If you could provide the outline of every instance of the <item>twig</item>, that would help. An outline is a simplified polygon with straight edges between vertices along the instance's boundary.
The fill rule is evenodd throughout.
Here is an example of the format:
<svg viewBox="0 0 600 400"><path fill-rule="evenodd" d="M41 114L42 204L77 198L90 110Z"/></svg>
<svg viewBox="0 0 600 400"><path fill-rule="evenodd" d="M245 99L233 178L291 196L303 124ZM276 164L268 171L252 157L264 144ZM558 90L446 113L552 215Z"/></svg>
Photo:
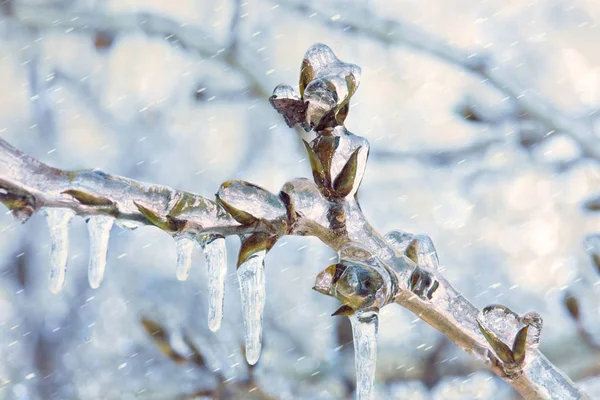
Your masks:
<svg viewBox="0 0 600 400"><path fill-rule="evenodd" d="M335 28L369 37L384 44L406 46L461 68L481 77L483 83L488 83L503 93L511 97L521 110L542 122L549 131L562 132L570 136L579 145L583 156L600 161L600 148L589 126L566 115L548 100L532 90L520 84L517 78L509 71L494 59L493 55L482 49L460 49L406 21L380 19L363 12L354 12L349 4L344 3L343 7L337 2L308 2L295 0L277 1L277 3ZM339 14L343 10L339 19L333 21L331 17Z"/></svg>
<svg viewBox="0 0 600 400"><path fill-rule="evenodd" d="M357 351L358 397L370 396L373 376L376 325L380 308L394 302L410 310L470 354L490 364L493 371L528 399L582 399L587 397L536 349L542 321L535 312L519 316L502 306L488 306L482 312L466 299L440 274L433 242L425 235L413 236L401 251L394 237L380 235L370 224L362 212L356 196L365 171L369 148L367 140L347 131L343 125L350 99L358 85L359 67L339 61L328 47L319 44L310 48L303 61L301 95L294 93L292 87L279 86L270 101L289 123L315 127L317 137L305 146L315 180L297 179L285 184L278 196L247 182L231 181L223 184L217 194L218 204L198 195L109 175L96 171L62 171L47 166L0 141L0 198L20 221L24 221L41 207L68 208L83 216L103 214L138 224L153 224L174 236L239 235L243 238L237 265L245 271L256 266L282 235L315 236L339 254L339 262L326 268L317 277L315 290L341 300L343 306L333 314L351 316ZM507 345L482 318L498 310L513 319L505 323L520 324L513 343ZM251 287L246 280L241 286L251 297L265 288L254 275ZM252 345L251 364L257 362L260 343L247 333L247 346ZM246 326L263 322L249 319L262 312L263 300L261 304L254 302Z"/></svg>
<svg viewBox="0 0 600 400"><path fill-rule="evenodd" d="M500 139L490 139L483 141L474 143L470 145L461 148L428 152L424 151L406 152L381 149L372 151L372 156L379 160L415 160L426 164L443 166L453 164L473 158L483 158L487 150L496 145L506 142Z"/></svg>
<svg viewBox="0 0 600 400"><path fill-rule="evenodd" d="M241 234L256 231L256 227L238 223L219 205L200 196L156 185L150 185L93 171L67 172L49 167L11 147L4 140L0 140L0 185L7 194L27 199L28 205L36 210L42 207L70 208L83 216L103 214L111 214L101 205L84 204L64 191L84 191L97 198L109 199L116 207L116 217L120 220L153 225L135 205L134 201L166 214L175 207L180 199L189 196L209 208L210 213L200 212L188 214L184 219L187 231L192 230L197 234L215 233L224 235ZM438 291L444 293L443 297L434 297L430 300L424 300L407 288L400 290L394 301L407 308L431 325L442 332L463 349L490 363L494 372L503 378L527 398L551 398L544 394L547 389L560 394L565 399L578 399L585 398L567 377L563 375L537 350L531 356L531 361L518 376L508 376L477 328L477 316L479 311L459 293L438 272L431 272L431 279L439 283ZM348 226L359 228L347 231L347 236L341 238L329 229L320 228L317 222L304 217L297 218L289 234L310 235L318 237L336 251L341 251L349 242L360 242L384 258L399 272L399 276L410 275L410 266L405 259L388 258L394 251L370 226L360 211L357 202L350 202L344 205L344 214L353 219ZM297 209L298 215L304 215L303 210ZM314 202L321 201L315 197ZM403 280L398 284L404 286Z"/></svg>
<svg viewBox="0 0 600 400"><path fill-rule="evenodd" d="M241 234L250 230L237 222L219 204L200 196L162 186L143 183L93 170L65 171L50 167L19 151L0 138L0 199L11 208L13 212L23 216L24 220L36 211L43 207L71 209L81 216L105 215L112 216L125 223L130 223L134 226L145 225L152 225L141 210L150 210L168 215L174 209L181 208L183 202L192 206L178 217L179 222L173 223L185 225L184 231L206 234L210 233Z"/></svg>

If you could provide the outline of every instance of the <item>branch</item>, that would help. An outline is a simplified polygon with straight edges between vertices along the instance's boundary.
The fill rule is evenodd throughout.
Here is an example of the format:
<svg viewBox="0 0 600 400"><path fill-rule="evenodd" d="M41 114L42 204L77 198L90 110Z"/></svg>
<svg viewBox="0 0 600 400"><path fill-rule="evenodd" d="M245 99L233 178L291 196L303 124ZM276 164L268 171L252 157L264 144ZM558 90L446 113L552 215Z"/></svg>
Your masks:
<svg viewBox="0 0 600 400"><path fill-rule="evenodd" d="M394 231L383 237L367 222L356 197L365 171L369 150L367 140L346 130L343 124L349 110L349 102L359 85L360 67L340 61L326 45L316 44L307 51L302 65L299 95L289 86L279 85L269 100L290 126L301 125L308 131L314 129L317 137L305 146L315 181L295 179L285 184L278 196L247 182L235 181L224 182L216 196L217 203L197 195L109 175L96 171L63 171L49 167L0 141L0 198L20 221L24 221L39 208L47 207L54 239L52 259L63 269L50 270L64 277L66 232L70 215L51 211L57 207L84 216L102 216L136 224L153 224L178 238L196 239L206 246L205 236L239 235L242 241L237 265L246 332L246 358L251 365L257 362L261 350L262 316L265 302L264 257L282 235L316 236L339 254L338 262L327 267L317 276L314 289L339 300L343 305L333 314L350 316L355 344L358 400L372 398L379 310L391 303L400 304L443 333L465 351L490 364L493 371L528 399L584 399L585 395L537 350L542 326L541 316L531 312L519 315L502 306L489 306L480 311L457 291L440 273L436 250L428 236ZM209 278L211 290L210 315L222 300L224 248L204 247L209 259ZM178 276L186 279L193 246L178 241Z"/></svg>
<svg viewBox="0 0 600 400"><path fill-rule="evenodd" d="M166 224L163 229L180 234L240 234L248 231L218 204L201 196L163 186L143 183L117 176L110 175L97 170L87 170L65 171L50 167L16 149L0 138L0 199L12 212L19 221L24 223L31 215L42 207L68 209L83 217L106 215L115 218L126 226L133 227L154 224L147 218L149 210L160 216L171 217L171 224L178 229L171 229Z"/></svg>
<svg viewBox="0 0 600 400"><path fill-rule="evenodd" d="M557 369L537 350L543 320L535 312L519 315L502 306L489 306L480 311L457 291L440 273L434 245L426 235L414 235L399 231L390 232L384 237L377 233L364 216L356 196L365 168L369 147L366 140L347 131L342 124L348 112L344 109L359 85L360 69L356 66L339 61L327 46L318 44L308 50L303 61L299 95L289 86L279 85L270 101L290 126L298 124L309 130L314 126L317 137L305 145L313 173L314 183L297 179L284 185L282 192L286 195L288 207L294 217L290 234L316 236L339 254L339 262L323 270L316 278L315 290L338 299L343 305L332 315L345 315L351 318L355 343L358 399L370 398L373 384L378 310L390 303L395 302L410 310L466 351L491 365L493 371L529 399L580 399L585 397L566 376Z"/></svg>
<svg viewBox="0 0 600 400"><path fill-rule="evenodd" d="M67 29L92 35L98 32L113 35L140 31L149 36L162 38L196 53L204 58L224 62L243 75L248 82L251 92L260 97L267 98L269 94L266 84L259 79L259 74L254 72L249 66L255 65L255 59L247 52L238 51L234 52L226 51L226 47L221 45L214 40L209 33L196 26L183 24L166 17L146 12L115 14L107 14L100 12L89 13L49 7L29 6L17 3L13 7L12 13L5 15L12 20L27 27L42 30L59 30L63 32Z"/></svg>
<svg viewBox="0 0 600 400"><path fill-rule="evenodd" d="M470 159L484 158L485 152L494 146L505 143L505 140L497 139L489 139L483 141L477 142L460 148L427 152L420 151L406 152L383 149L376 150L371 153L376 159L385 161L390 160L416 160L428 165L447 166Z"/></svg>
<svg viewBox="0 0 600 400"><path fill-rule="evenodd" d="M549 131L563 132L571 137L579 146L583 156L600 161L600 148L591 129L585 124L566 115L553 104L534 91L520 84L515 76L483 49L469 49L465 50L452 46L449 42L430 34L419 27L406 21L376 19L363 11L352 10L350 5L344 3L343 8L338 2L311 2L309 6L305 1L288 0L277 3L330 26L347 32L360 34L385 44L391 45L406 46L437 58L445 62L459 67L482 78L482 82L489 84L513 99L520 109L543 123ZM342 17L334 21L331 17L339 14L340 9L344 10Z"/></svg>

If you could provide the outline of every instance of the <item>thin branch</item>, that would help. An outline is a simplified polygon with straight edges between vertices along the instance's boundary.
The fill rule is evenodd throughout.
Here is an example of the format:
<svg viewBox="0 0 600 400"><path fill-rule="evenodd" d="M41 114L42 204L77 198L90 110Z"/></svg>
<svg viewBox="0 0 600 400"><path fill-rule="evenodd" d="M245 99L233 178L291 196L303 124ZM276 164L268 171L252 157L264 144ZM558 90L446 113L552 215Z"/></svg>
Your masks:
<svg viewBox="0 0 600 400"><path fill-rule="evenodd" d="M6 15L11 19L27 27L42 30L58 30L63 31L67 29L92 35L98 32L117 34L136 32L142 32L149 36L162 38L197 53L201 57L227 63L243 75L248 82L251 91L259 97L267 98L269 94L266 84L260 80L259 75L253 72L248 66L254 64L255 60L246 52L226 52L226 46L222 46L212 38L211 34L194 25L183 24L166 17L146 12L115 14L106 14L101 12L91 13L73 11L48 7L35 7L22 4L15 4L11 14Z"/></svg>
<svg viewBox="0 0 600 400"><path fill-rule="evenodd" d="M163 186L143 183L93 170L65 171L50 167L19 151L0 138L0 199L24 222L34 212L44 207L71 209L77 214L84 217L99 215L113 216L122 222L132 226L153 225L144 214L145 209L166 216L172 216L172 223L179 225L178 232L194 234L241 234L249 230L243 227L220 205L201 196ZM182 214L172 215L175 210Z"/></svg>
<svg viewBox="0 0 600 400"><path fill-rule="evenodd" d="M68 208L83 216L103 214L138 224L153 224L175 236L241 235L242 244L238 260L240 285L245 297L246 328L250 327L246 337L246 355L251 364L257 362L261 344L255 328L261 329L264 300L262 279L254 274L256 270L262 271L264 257L279 237L288 234L317 237L339 254L339 262L323 270L316 278L315 290L337 298L343 305L333 314L351 316L357 351L358 397L371 395L374 372L375 338L378 310L393 302L409 309L464 350L490 365L495 373L528 399L582 399L587 397L536 349L542 324L540 316L532 312L520 316L501 306L488 306L481 311L465 298L441 275L433 242L425 235L415 236L399 232L382 236L370 224L362 212L356 196L365 171L369 150L368 140L348 132L343 125L360 74L357 66L339 61L327 46L318 44L309 49L303 61L301 95L295 94L290 86L279 86L270 101L289 123L315 126L316 139L304 143L313 173L314 182L304 179L296 179L285 184L278 196L247 182L231 181L223 184L217 194L217 203L198 195L109 175L96 171L64 171L49 167L0 140L0 199L22 222L41 207ZM499 310L511 320L499 318L508 328L518 328L513 340L499 337L483 318ZM58 228L64 233L67 224L53 213ZM411 238L406 246L393 235ZM316 80L327 85L311 84Z"/></svg>
<svg viewBox="0 0 600 400"><path fill-rule="evenodd" d="M234 56L239 44L238 39L238 30L239 24L241 17L241 0L233 0L234 7L231 18L229 32L229 37L228 41L227 50L230 53Z"/></svg>
<svg viewBox="0 0 600 400"><path fill-rule="evenodd" d="M462 162L468 159L477 158L484 158L485 152L494 146L505 143L505 141L500 139L490 139L483 141L474 143L465 147L453 149L428 152L424 151L405 152L383 149L373 150L370 154L378 160L415 160L430 165L446 166Z"/></svg>
<svg viewBox="0 0 600 400"><path fill-rule="evenodd" d="M535 399L548 399L547 390L563 399L583 399L584 395L536 349L529 356L530 360L518 375L509 375L503 370L501 361L496 357L477 327L477 318L479 311L436 271L427 271L429 280L438 283L433 297L429 299L420 296L417 289L408 287L415 265L406 258L394 256L395 252L390 246L367 222L356 201L344 201L342 213L346 216L347 234L340 238L335 229L320 227L321 221L311 219L299 205L299 195L306 203L306 194L284 187L290 197L290 206L296 211L298 218L292 225L291 234L316 236L336 251L343 251L349 243L358 243L376 254L396 271L398 291L394 298L395 302L412 311L426 322L443 333L458 346L490 364L493 371L509 383L525 397ZM139 210L135 202L167 215L186 197L199 206L181 216L185 224L184 231L199 234L211 233L224 235L241 234L257 230L255 226L242 225L234 220L220 205L200 196L156 185L149 185L95 171L81 171L67 172L52 168L14 149L5 140L0 140L0 185L4 198L11 196L22 198L27 202L26 206L37 210L41 207L69 208L83 216L103 214L114 215L120 220L151 225L146 215ZM97 200L83 204L90 199L110 199L111 207L104 203L99 205ZM80 196L78 200L68 193L86 192L90 197ZM308 203L317 203L323 200L315 197Z"/></svg>

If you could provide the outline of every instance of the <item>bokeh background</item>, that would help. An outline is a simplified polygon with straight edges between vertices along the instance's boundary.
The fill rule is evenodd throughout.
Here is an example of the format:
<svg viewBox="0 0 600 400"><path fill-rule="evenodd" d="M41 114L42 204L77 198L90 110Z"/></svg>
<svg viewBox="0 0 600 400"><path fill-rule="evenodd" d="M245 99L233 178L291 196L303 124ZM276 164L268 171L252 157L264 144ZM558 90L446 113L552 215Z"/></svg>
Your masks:
<svg viewBox="0 0 600 400"><path fill-rule="evenodd" d="M276 192L288 179L311 174L296 131L288 129L266 100L277 83L297 84L302 53L314 42L327 43L341 59L362 66L363 77L345 125L371 142L371 155L359 196L364 212L382 234L394 228L432 236L447 278L478 307L499 302L520 313L535 309L545 318L540 350L594 398L600 398L600 282L593 236L600 228L594 197L600 193L600 2L593 0L320 1L238 0L3 0L0 4L0 136L47 164L66 169L90 168L212 196L223 181L242 178ZM267 297L262 358L251 370L243 358L243 329L234 264L240 241L228 237L229 269L223 326L217 334L207 330L206 267L198 249L190 279L182 283L175 277L175 244L169 235L148 226L131 232L113 227L105 280L97 291L87 285L88 240L85 222L78 217L72 223L67 285L59 296L48 291L49 235L43 216L37 214L23 227L2 212L0 226L0 399L171 399L215 395L232 398L327 399L354 398L354 369L350 327L346 318L331 318L337 302L311 290L316 274L335 259L335 254L315 238L282 238L267 258ZM381 311L376 399L511 399L519 396L486 368L408 311L392 304ZM161 330L161 335L148 335L148 325Z"/></svg>

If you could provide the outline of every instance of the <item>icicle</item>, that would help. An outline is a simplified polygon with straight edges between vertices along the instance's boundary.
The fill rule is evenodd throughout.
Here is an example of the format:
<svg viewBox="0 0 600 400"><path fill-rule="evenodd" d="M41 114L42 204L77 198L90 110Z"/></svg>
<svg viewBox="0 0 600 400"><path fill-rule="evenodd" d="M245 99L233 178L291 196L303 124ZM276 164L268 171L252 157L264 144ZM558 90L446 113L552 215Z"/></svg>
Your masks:
<svg viewBox="0 0 600 400"><path fill-rule="evenodd" d="M357 385L356 391L358 400L368 400L373 398L374 377L376 364L377 350L378 313L374 311L369 311L365 312L359 312L349 317L352 325L355 355L355 362Z"/></svg>
<svg viewBox="0 0 600 400"><path fill-rule="evenodd" d="M201 243L207 264L208 272L209 296L208 323L209 329L214 332L218 331L221 325L223 314L223 304L224 298L225 280L227 272L227 256L225 243L225 239L219 236L215 237L214 236Z"/></svg>
<svg viewBox="0 0 600 400"><path fill-rule="evenodd" d="M99 287L104 277L109 238L111 229L114 223L114 217L99 215L90 217L87 223L90 241L90 255L88 271L88 280L91 288L95 289Z"/></svg>
<svg viewBox="0 0 600 400"><path fill-rule="evenodd" d="M262 345L262 329L263 311L265 303L265 290L264 261L266 250L256 253L239 267L237 272L239 281L244 319L246 347L246 359L250 365L254 365L259 359Z"/></svg>
<svg viewBox="0 0 600 400"><path fill-rule="evenodd" d="M183 281L187 279L190 273L192 261L192 257L194 248L194 241L186 237L182 237L177 239L176 238L177 258L176 275L179 280Z"/></svg>
<svg viewBox="0 0 600 400"><path fill-rule="evenodd" d="M51 246L49 280L50 278L50 290L55 294L60 292L64 286L66 274L66 268L68 253L68 246L69 242L68 231L69 224L72 218L75 214L72 210L64 209L49 208L44 210L50 230Z"/></svg>

